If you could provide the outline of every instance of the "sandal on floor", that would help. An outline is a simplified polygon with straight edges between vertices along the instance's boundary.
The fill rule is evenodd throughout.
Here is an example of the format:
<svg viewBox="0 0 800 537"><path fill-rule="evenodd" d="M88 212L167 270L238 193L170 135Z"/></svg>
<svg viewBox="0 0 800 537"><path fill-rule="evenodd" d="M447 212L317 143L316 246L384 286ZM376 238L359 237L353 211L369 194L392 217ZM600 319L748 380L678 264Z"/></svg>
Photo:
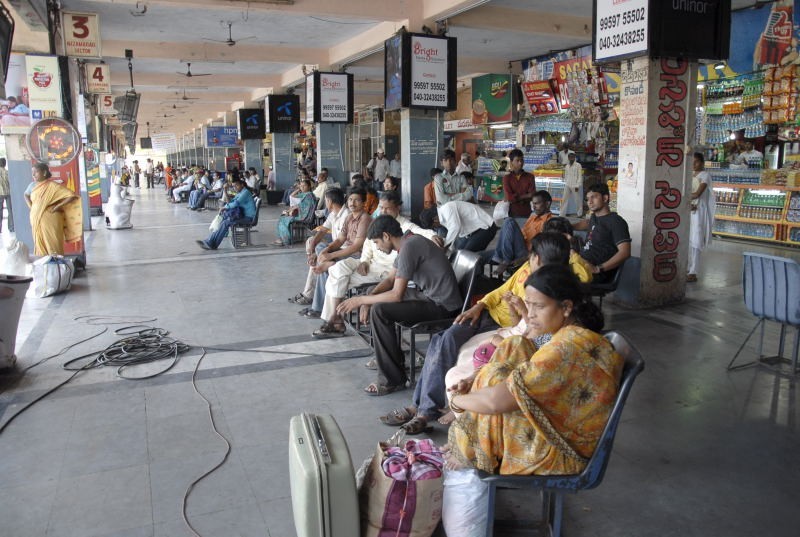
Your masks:
<svg viewBox="0 0 800 537"><path fill-rule="evenodd" d="M375 358L373 358L364 364L364 366L368 369L373 370L377 370L378 368L377 362Z"/></svg>
<svg viewBox="0 0 800 537"><path fill-rule="evenodd" d="M696 274L688 274L686 280L686 281L691 283L699 281Z"/></svg>
<svg viewBox="0 0 800 537"><path fill-rule="evenodd" d="M433 430L433 427L428 425L428 423L426 419L419 416L415 416L415 417L400 427L402 429L409 435L415 435L430 432Z"/></svg>
<svg viewBox="0 0 800 537"><path fill-rule="evenodd" d="M367 395L372 396L384 396L395 392L400 390L404 388L403 386L398 386L380 385L376 383L370 383L364 390Z"/></svg>
<svg viewBox="0 0 800 537"><path fill-rule="evenodd" d="M294 303L300 305L310 305L312 301L301 293L299 293L293 297L287 299L289 303Z"/></svg>
<svg viewBox="0 0 800 537"><path fill-rule="evenodd" d="M337 326L333 324L329 323L324 323L321 327L312 333L312 337L319 339L337 338L345 336L346 328L343 326Z"/></svg>
<svg viewBox="0 0 800 537"><path fill-rule="evenodd" d="M391 411L386 415L378 417L380 422L386 425L393 426L401 426L413 420L416 416L416 409L413 407L406 407L404 408L398 408Z"/></svg>

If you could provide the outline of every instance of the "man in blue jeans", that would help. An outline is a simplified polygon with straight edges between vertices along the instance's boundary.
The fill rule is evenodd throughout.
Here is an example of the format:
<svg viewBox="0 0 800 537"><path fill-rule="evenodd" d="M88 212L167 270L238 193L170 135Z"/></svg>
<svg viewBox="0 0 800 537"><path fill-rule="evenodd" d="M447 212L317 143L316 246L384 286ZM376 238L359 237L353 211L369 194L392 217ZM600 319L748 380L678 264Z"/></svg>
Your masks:
<svg viewBox="0 0 800 537"><path fill-rule="evenodd" d="M252 222L256 215L256 208L253 196L249 189L245 188L245 182L240 179L233 180L233 188L237 193L235 197L219 211L223 215L223 219L219 228L215 231L206 239L197 241L201 248L208 250L215 250L226 236L230 227L235 224L248 224Z"/></svg>

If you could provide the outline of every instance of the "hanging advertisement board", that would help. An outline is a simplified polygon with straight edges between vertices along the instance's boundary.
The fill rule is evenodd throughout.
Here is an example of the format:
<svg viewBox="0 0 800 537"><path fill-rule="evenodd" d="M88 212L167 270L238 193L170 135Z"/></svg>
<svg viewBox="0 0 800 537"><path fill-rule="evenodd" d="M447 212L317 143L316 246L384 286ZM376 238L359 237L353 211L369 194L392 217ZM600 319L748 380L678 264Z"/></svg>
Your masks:
<svg viewBox="0 0 800 537"><path fill-rule="evenodd" d="M205 147L210 148L214 147L218 148L223 147L239 147L238 139L239 139L237 127L227 127L229 126L215 127L209 126L204 128L206 134L205 139Z"/></svg>
<svg viewBox="0 0 800 537"><path fill-rule="evenodd" d="M512 105L511 76L503 74L488 74L472 79L472 123L476 125L512 122Z"/></svg>
<svg viewBox="0 0 800 537"><path fill-rule="evenodd" d="M647 55L648 51L649 0L627 0L623 2L616 0L594 0L594 22L593 57L596 62L602 62Z"/></svg>
<svg viewBox="0 0 800 537"><path fill-rule="evenodd" d="M455 108L456 70L456 38L412 34L408 34L409 46L408 53L410 94L409 107L417 108L449 110Z"/></svg>
<svg viewBox="0 0 800 537"><path fill-rule="evenodd" d="M9 66L5 86L6 99L0 99L0 134L26 134L29 130L32 123L30 119L28 89L26 71L26 58L24 54L14 53L10 54Z"/></svg>
<svg viewBox="0 0 800 537"><path fill-rule="evenodd" d="M353 101L354 88L353 83L353 75L348 73L330 73L316 71L307 77L307 114L306 121L317 123L352 123L354 110Z"/></svg>
<svg viewBox="0 0 800 537"><path fill-rule="evenodd" d="M41 55L34 55L28 54L26 58L26 76L29 95L29 105L31 121L36 121L46 118L63 116L60 73L57 56Z"/></svg>
<svg viewBox="0 0 800 537"><path fill-rule="evenodd" d="M265 110L258 108L251 109L239 109L237 112L238 127L241 134L241 139L256 139L260 140L264 138L265 132Z"/></svg>
<svg viewBox="0 0 800 537"><path fill-rule="evenodd" d="M176 135L173 133L157 133L150 136L154 152L173 153L177 151L177 144Z"/></svg>
<svg viewBox="0 0 800 537"><path fill-rule="evenodd" d="M408 99L404 92L403 81L405 77L403 75L404 63L403 59L404 41L405 32L400 32L385 41L384 48L384 79L385 111L397 110L408 104Z"/></svg>
<svg viewBox="0 0 800 537"><path fill-rule="evenodd" d="M550 80L542 80L544 81L524 82L521 85L529 110L532 115L542 115L555 114L560 112L556 92L554 86L556 81Z"/></svg>
<svg viewBox="0 0 800 537"><path fill-rule="evenodd" d="M86 63L84 66L87 92L94 94L107 94L111 93L111 87L110 66L106 64L94 63Z"/></svg>
<svg viewBox="0 0 800 537"><path fill-rule="evenodd" d="M296 133L300 131L300 104L298 95L267 95L266 112L266 127L269 132L274 133Z"/></svg>
<svg viewBox="0 0 800 537"><path fill-rule="evenodd" d="M101 42L99 26L99 16L94 13L81 13L63 12L62 23L65 55L72 57L95 58L102 58L101 49Z"/></svg>

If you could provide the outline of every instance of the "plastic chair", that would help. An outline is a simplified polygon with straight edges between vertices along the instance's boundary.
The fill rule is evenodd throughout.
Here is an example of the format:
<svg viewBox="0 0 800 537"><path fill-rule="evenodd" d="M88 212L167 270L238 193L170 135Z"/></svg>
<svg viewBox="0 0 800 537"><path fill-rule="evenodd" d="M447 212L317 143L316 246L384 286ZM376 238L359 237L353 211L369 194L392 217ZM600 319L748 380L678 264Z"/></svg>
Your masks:
<svg viewBox="0 0 800 537"><path fill-rule="evenodd" d="M258 223L261 200L259 197L254 198L256 211L252 222L248 224L235 224L231 226L230 238L232 246L237 249L247 246L252 246L250 239L251 228L255 227Z"/></svg>
<svg viewBox="0 0 800 537"><path fill-rule="evenodd" d="M500 488L541 490L543 498L542 513L542 520L547 526L551 537L560 537L562 524L564 494L595 488L601 483L609 461L616 433L625 403L636 377L644 368L644 361L639 353L624 336L616 332L609 332L605 336L625 360L619 391L608 421L597 444L595 451L583 471L578 475L512 476L497 475L479 471L480 478L488 485L488 499L489 505L486 535L492 537L494 528L495 503L496 489Z"/></svg>
<svg viewBox="0 0 800 537"><path fill-rule="evenodd" d="M800 264L791 259L749 252L744 252L743 257L743 294L746 307L759 320L747 336L728 365L728 370L736 370L758 364L772 368L783 363L791 363L790 375L795 375L799 372L798 365L798 353L800 345ZM779 348L777 356L767 357L763 356L763 346L765 321L780 322ZM740 365L734 366L735 361L755 331L760 326L760 333L757 360ZM795 327L795 334L791 361L783 356L787 326Z"/></svg>
<svg viewBox="0 0 800 537"><path fill-rule="evenodd" d="M618 267L617 267L612 279L608 282L602 283L590 283L590 297L599 297L599 306L602 310L603 299L607 294L615 292L620 282L622 272L625 265L625 261Z"/></svg>
<svg viewBox="0 0 800 537"><path fill-rule="evenodd" d="M409 355L410 380L411 386L415 386L416 364L416 335L431 335L437 333L447 328L453 323L454 318L449 318L413 323L401 321L395 323L398 342L402 342L404 332L409 331ZM461 312L469 308L481 258L479 253L466 250L458 250L451 263L458 283L461 294L464 299Z"/></svg>

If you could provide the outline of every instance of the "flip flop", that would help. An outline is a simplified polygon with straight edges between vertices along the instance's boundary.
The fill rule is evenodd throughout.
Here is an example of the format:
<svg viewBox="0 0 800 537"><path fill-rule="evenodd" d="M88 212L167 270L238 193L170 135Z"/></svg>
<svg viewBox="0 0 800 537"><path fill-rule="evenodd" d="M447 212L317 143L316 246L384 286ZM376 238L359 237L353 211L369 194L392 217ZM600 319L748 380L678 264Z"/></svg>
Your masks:
<svg viewBox="0 0 800 537"><path fill-rule="evenodd" d="M412 407L407 407L403 408L398 408L391 411L387 414L379 417L379 421L385 425L394 426L400 426L405 424L414 419L416 415L416 409Z"/></svg>
<svg viewBox="0 0 800 537"><path fill-rule="evenodd" d="M368 369L373 370L377 370L378 368L377 362L375 358L373 358L364 364L364 366Z"/></svg>
<svg viewBox="0 0 800 537"><path fill-rule="evenodd" d="M344 337L347 329L343 326L337 328L335 325L325 322L320 328L316 330L312 333L312 337L319 339L323 339Z"/></svg>
<svg viewBox="0 0 800 537"><path fill-rule="evenodd" d="M404 388L403 386L396 386L380 385L376 383L370 383L364 390L367 395L372 396L384 396L395 392L400 390Z"/></svg>
<svg viewBox="0 0 800 537"><path fill-rule="evenodd" d="M433 430L433 427L428 425L427 420L418 416L416 416L406 423L400 426L408 435L415 435L430 432Z"/></svg>

